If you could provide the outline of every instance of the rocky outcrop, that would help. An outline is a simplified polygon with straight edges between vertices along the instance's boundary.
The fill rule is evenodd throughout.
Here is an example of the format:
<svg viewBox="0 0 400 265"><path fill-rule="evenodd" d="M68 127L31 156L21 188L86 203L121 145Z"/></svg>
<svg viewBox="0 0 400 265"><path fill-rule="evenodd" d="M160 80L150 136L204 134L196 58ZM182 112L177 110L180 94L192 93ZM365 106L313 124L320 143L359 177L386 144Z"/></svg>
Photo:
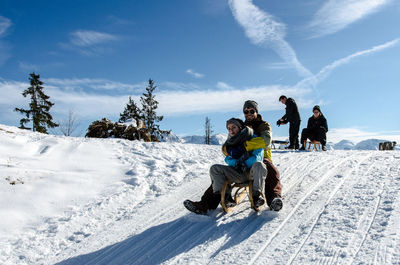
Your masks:
<svg viewBox="0 0 400 265"><path fill-rule="evenodd" d="M158 142L159 140L155 137L150 135L146 128L141 127L140 129L132 124L115 123L105 118L101 120L95 121L89 126L88 131L85 137L100 138L120 138L130 140L143 140L147 142Z"/></svg>

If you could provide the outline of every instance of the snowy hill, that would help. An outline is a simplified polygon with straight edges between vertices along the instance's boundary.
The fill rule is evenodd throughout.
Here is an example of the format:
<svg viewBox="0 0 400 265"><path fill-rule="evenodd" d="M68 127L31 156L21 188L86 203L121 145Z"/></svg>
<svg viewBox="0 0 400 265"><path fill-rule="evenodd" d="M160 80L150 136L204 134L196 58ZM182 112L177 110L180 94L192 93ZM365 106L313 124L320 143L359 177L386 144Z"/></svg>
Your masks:
<svg viewBox="0 0 400 265"><path fill-rule="evenodd" d="M195 136L188 136L182 137L184 143L197 144L204 144L205 142L205 136L193 135ZM227 138L227 134L215 134L217 135L212 135L210 139L210 144L215 145L219 145L223 144L226 140Z"/></svg>
<svg viewBox="0 0 400 265"><path fill-rule="evenodd" d="M355 144L352 142L348 140L343 140L333 145L333 148L336 150L354 150Z"/></svg>
<svg viewBox="0 0 400 265"><path fill-rule="evenodd" d="M210 183L208 172L210 165L224 162L219 146L175 143L148 143L115 139L94 139L59 137L34 133L0 125L0 260L0 264L235 264L382 264L400 264L400 151L353 151L301 152L273 151L274 164L280 169L283 188L284 207L279 213L268 211L267 206L259 214L252 211L247 200L240 204L231 214L223 214L221 207L205 216L199 216L188 212L181 203L185 198L198 200Z"/></svg>

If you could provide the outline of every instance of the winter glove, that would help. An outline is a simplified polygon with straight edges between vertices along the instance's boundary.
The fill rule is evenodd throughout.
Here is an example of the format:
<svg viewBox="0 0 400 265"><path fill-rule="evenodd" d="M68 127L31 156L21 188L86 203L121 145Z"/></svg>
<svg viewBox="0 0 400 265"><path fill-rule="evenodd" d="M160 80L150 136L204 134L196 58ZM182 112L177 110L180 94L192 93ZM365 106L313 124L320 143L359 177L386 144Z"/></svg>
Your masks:
<svg viewBox="0 0 400 265"><path fill-rule="evenodd" d="M244 172L248 169L246 164L245 161L249 158L248 153L246 153L238 159L236 163L235 168L240 172Z"/></svg>
<svg viewBox="0 0 400 265"><path fill-rule="evenodd" d="M238 172L242 173L246 171L247 170L247 166L246 164L243 160L239 159L238 159L236 163L235 168Z"/></svg>
<svg viewBox="0 0 400 265"><path fill-rule="evenodd" d="M278 127L281 125L281 120L278 120L276 123Z"/></svg>

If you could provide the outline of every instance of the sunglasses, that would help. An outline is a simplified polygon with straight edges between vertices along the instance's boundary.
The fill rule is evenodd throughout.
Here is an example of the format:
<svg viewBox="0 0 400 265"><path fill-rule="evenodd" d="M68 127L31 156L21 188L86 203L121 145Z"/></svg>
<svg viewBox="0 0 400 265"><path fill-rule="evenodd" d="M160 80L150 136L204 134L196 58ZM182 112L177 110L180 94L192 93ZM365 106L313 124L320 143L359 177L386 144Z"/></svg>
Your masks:
<svg viewBox="0 0 400 265"><path fill-rule="evenodd" d="M245 110L242 112L246 115L250 113L250 114L254 114L255 112L256 111L252 109L250 110Z"/></svg>

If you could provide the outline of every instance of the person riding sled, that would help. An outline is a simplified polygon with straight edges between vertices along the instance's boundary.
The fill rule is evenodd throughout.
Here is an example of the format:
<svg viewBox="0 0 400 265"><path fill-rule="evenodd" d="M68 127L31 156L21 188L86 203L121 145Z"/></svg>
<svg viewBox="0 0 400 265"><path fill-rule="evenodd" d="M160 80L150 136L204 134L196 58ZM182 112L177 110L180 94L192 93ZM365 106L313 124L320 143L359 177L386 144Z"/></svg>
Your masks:
<svg viewBox="0 0 400 265"><path fill-rule="evenodd" d="M266 203L263 196L262 196L265 184L265 179L267 175L267 170L266 166L263 162L264 152L264 148L260 148L250 151L246 151L245 142L255 137L252 129L244 125L243 120L232 118L227 121L226 126L229 134L227 139L223 146L223 150L228 154L225 158L226 165L214 164L210 169L210 173L212 189L208 188L198 203L190 200L185 200L184 205L188 210L198 214L207 214L208 210L216 209L221 199L221 192L226 181L237 183L243 183L249 181L253 181L253 188L252 192L253 196L254 207L258 208ZM227 200L230 201L232 200L230 193L227 193Z"/></svg>
<svg viewBox="0 0 400 265"><path fill-rule="evenodd" d="M325 117L322 113L320 107L321 106L315 105L313 108L313 116L311 116L308 120L307 128L303 128L301 135L301 141L302 145L300 149L301 150L305 150L306 146L305 147L307 139L309 139L312 141L318 141L321 143L323 151L327 151L326 144L326 134L328 131L328 126L327 121Z"/></svg>

